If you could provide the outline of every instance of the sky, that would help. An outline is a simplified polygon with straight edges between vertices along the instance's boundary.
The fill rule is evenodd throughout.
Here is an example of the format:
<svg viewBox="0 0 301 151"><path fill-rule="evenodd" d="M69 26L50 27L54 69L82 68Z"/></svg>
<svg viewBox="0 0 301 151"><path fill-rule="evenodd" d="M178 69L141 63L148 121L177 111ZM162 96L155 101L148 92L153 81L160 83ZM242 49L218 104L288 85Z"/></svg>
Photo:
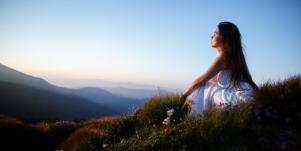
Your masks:
<svg viewBox="0 0 301 151"><path fill-rule="evenodd" d="M0 0L0 63L6 65L22 72L43 78L54 84L72 87L72 84L68 85L63 81L72 80L85 86L85 80L94 79L117 82L129 82L185 89L193 80L207 69L218 54L216 49L212 48L210 43L211 37L218 23L222 21L230 21L237 25L241 33L245 51L245 55L249 69L254 80L257 84L261 84L268 80L277 80L301 73L300 27L301 23L301 1L295 0L225 0L206 0L201 1L187 0L71 0L27 1L21 0Z"/></svg>

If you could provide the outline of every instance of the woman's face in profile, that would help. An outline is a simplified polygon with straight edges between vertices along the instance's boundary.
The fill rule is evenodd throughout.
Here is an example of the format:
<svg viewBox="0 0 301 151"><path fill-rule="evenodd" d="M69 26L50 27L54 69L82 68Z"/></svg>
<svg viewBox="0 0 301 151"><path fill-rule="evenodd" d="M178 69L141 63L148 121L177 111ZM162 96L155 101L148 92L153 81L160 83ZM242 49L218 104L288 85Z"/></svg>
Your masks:
<svg viewBox="0 0 301 151"><path fill-rule="evenodd" d="M219 30L219 28L217 27L214 32L212 36L211 37L211 44L213 48L216 48L224 46L223 45L223 38L220 33Z"/></svg>

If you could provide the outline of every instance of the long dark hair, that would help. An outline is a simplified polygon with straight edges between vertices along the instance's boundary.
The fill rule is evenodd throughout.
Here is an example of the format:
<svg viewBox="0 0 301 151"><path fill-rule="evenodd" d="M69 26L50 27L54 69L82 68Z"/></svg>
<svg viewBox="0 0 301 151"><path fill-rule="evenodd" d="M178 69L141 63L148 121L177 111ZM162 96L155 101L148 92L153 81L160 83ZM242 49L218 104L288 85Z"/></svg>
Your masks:
<svg viewBox="0 0 301 151"><path fill-rule="evenodd" d="M253 81L248 68L246 62L243 51L241 40L241 35L236 25L230 22L220 22L218 25L219 30L221 35L222 35L224 41L224 45L228 45L229 49L229 50L225 52L226 63L226 67L230 69L231 75L231 80L233 83L235 87L239 87L240 89L240 81L245 81L249 83L252 87L255 90L259 89L258 88L254 81Z"/></svg>

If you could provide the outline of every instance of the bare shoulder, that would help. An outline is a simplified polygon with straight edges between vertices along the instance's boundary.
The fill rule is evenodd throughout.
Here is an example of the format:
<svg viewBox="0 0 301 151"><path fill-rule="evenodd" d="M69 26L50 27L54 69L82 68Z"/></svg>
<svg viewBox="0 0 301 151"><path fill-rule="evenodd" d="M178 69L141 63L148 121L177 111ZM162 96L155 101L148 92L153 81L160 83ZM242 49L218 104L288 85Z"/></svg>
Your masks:
<svg viewBox="0 0 301 151"><path fill-rule="evenodd" d="M224 62L226 59L226 54L224 53L222 53L218 55L217 58L219 61Z"/></svg>
<svg viewBox="0 0 301 151"><path fill-rule="evenodd" d="M222 70L225 62L225 56L223 54L219 54L215 59L211 65L210 66L205 73L206 77L212 78L214 76L220 71Z"/></svg>
<svg viewBox="0 0 301 151"><path fill-rule="evenodd" d="M225 64L226 58L225 54L219 54L215 59L213 64L216 66L221 67Z"/></svg>

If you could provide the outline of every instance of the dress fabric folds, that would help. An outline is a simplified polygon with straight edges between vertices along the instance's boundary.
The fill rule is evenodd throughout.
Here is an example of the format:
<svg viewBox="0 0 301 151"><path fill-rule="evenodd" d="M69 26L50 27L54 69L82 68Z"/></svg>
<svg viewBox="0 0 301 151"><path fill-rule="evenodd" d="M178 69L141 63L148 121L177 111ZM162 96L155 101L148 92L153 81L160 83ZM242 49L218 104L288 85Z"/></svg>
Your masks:
<svg viewBox="0 0 301 151"><path fill-rule="evenodd" d="M197 115L202 113L202 111L206 110L214 106L221 107L228 104L232 104L234 105L241 101L247 101L252 99L254 90L253 89L247 82L241 81L240 84L240 88L237 88L232 85L230 79L230 72L227 70L223 70L218 73L217 78L217 82L213 82L209 81L204 85L201 86L192 92L186 99L192 101L191 110L189 114L190 117L194 117Z"/></svg>

